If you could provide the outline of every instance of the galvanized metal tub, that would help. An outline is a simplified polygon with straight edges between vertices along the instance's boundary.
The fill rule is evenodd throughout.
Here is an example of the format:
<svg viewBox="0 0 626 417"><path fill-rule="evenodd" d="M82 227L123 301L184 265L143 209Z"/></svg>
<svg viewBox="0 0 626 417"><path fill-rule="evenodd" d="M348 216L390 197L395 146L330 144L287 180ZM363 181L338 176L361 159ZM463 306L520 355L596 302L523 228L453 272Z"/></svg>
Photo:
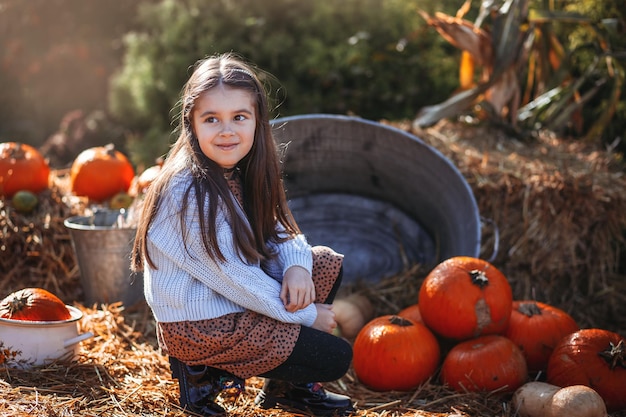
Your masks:
<svg viewBox="0 0 626 417"><path fill-rule="evenodd" d="M481 219L473 192L461 173L443 154L414 135L390 126L356 117L320 114L276 118L272 124L277 143L284 148L283 161L284 180L293 215L312 245L328 245L344 255L344 278L347 282L360 280L377 281L395 274L416 263L432 266L452 256L479 256L481 247Z"/></svg>

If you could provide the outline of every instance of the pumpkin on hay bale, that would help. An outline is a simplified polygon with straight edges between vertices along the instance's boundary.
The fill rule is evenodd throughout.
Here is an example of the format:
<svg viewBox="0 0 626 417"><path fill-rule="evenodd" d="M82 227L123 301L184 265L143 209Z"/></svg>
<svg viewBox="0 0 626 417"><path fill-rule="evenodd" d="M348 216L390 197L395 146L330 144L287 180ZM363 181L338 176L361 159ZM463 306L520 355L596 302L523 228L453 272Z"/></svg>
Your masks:
<svg viewBox="0 0 626 417"><path fill-rule="evenodd" d="M542 301L559 307L574 316L581 327L606 327L626 334L626 280L624 276L624 259L620 270L620 253L626 254L626 177L615 156L611 152L581 141L567 141L545 131L538 132L530 145L504 135L500 130L443 121L433 127L414 133L449 157L464 175L472 188L482 216L492 220L498 226L499 252L493 262L510 280L515 298ZM494 236L485 236L485 247L492 247Z"/></svg>

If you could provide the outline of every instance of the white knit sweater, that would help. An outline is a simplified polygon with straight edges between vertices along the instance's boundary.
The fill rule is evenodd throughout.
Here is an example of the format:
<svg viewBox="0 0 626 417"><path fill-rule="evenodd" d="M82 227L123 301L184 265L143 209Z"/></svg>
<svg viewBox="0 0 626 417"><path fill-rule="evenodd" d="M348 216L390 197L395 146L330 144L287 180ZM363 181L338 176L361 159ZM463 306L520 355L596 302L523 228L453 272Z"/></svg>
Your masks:
<svg viewBox="0 0 626 417"><path fill-rule="evenodd" d="M288 312L279 297L282 277L288 268L295 265L303 267L311 272L312 266L311 248L303 235L274 246L279 255L270 262L251 265L241 260L235 250L231 226L224 208L220 203L215 221L218 241L226 262L217 263L208 256L203 246L198 219L197 207L191 205L186 214L186 230L182 231L179 215L183 195L191 177L182 175L174 179L162 197L158 213L148 232L147 246L149 253L158 269L152 269L146 261L144 271L144 291L146 300L158 322L192 321L215 318L226 314L250 309L283 322L296 323L311 326L316 318L317 312L313 304L294 313ZM195 195L192 188L190 202L195 201ZM183 234L187 242L187 250L183 242Z"/></svg>

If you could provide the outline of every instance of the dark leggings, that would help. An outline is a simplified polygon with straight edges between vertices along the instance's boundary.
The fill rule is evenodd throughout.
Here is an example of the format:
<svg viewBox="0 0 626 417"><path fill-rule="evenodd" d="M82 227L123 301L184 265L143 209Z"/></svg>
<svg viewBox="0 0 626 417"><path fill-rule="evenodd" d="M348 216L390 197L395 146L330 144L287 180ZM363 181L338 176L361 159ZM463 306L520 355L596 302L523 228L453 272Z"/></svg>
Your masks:
<svg viewBox="0 0 626 417"><path fill-rule="evenodd" d="M289 381L295 383L322 382L334 381L342 377L348 371L352 358L352 347L346 340L324 332L309 327L301 326L301 330L295 346L292 352L285 362L272 370L259 376L273 379ZM328 297L324 302L328 304L333 302L342 280L342 269Z"/></svg>

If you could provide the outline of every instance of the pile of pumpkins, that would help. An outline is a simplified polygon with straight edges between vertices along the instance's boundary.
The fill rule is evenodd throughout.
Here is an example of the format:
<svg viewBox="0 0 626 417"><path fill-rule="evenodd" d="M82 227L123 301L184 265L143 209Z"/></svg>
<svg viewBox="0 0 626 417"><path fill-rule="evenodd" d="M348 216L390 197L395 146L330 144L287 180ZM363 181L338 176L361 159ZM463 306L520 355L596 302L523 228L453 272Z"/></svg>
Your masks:
<svg viewBox="0 0 626 417"><path fill-rule="evenodd" d="M535 301L513 299L511 286L504 274L487 261L477 258L460 256L445 260L430 271L421 284L417 302L393 315L374 317L357 330L354 326L355 318L345 316L345 307L340 305L350 300L341 300L336 315L338 326L350 329L346 336L353 336L353 368L360 382L374 391L409 391L432 379L439 378L440 382L458 392L496 392L511 393L518 416L604 416L609 411L626 409L626 341L619 334L599 328L580 329L575 320L564 311L548 304ZM530 380L545 376L545 382Z"/></svg>
<svg viewBox="0 0 626 417"><path fill-rule="evenodd" d="M84 150L74 160L70 169L70 191L73 195L88 198L93 204L105 204L114 209L127 208L132 202L134 197L143 192L161 168L159 164L145 170L137 176L133 166L124 154L110 144L105 146L96 146ZM37 205L39 193L49 188L51 170L44 156L35 148L27 144L16 142L0 143L0 197L10 199L17 212L30 213Z"/></svg>

